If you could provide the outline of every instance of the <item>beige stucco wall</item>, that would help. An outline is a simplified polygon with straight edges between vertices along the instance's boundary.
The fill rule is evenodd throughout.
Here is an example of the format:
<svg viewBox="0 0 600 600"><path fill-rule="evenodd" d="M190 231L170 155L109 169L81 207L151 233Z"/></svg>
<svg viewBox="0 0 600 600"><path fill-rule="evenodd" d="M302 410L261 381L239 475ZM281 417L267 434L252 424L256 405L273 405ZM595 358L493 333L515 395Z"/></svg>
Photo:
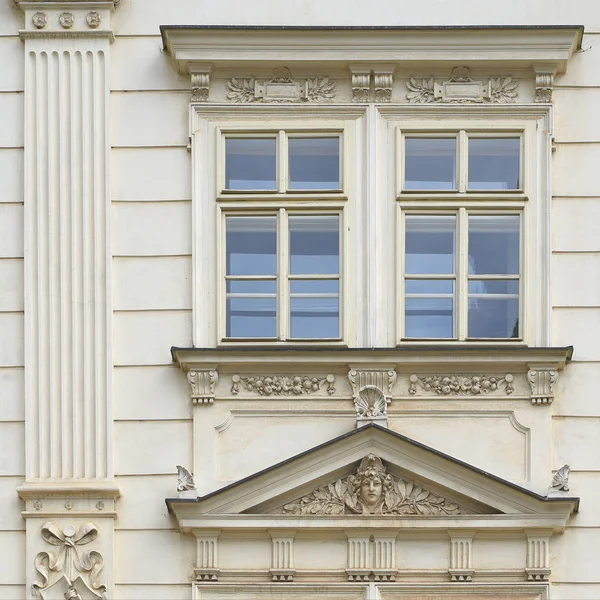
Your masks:
<svg viewBox="0 0 600 600"><path fill-rule="evenodd" d="M558 599L600 599L600 575L596 564L600 549L600 516L596 505L600 487L600 404L597 394L600 365L600 181L597 177L600 151L600 4L592 1L506 1L492 5L478 0L427 0L400 7L393 0L364 3L343 1L277 3L267 0L221 2L216 0L123 0L112 18L115 35L110 70L114 336L114 429L115 479L121 491L115 528L115 578L117 598L189 598L194 558L194 540L179 533L163 502L175 490L174 464L192 464L192 409L185 377L172 365L169 346L191 346L192 301L191 280L191 169L188 150L189 82L175 73L163 51L158 29L161 24L425 25L584 24L583 51L573 58L566 75L558 77L554 94L556 150L552 159L554 178L552 220L552 343L575 346L574 358L559 380L553 420L553 469L569 463L572 469L572 493L582 497L582 511L572 519L566 533L552 541L552 596ZM0 564L0 599L21 598L25 593L25 526L15 489L24 478L23 301L23 52L17 31L23 27L22 16L9 0L0 0L0 342Z"/></svg>

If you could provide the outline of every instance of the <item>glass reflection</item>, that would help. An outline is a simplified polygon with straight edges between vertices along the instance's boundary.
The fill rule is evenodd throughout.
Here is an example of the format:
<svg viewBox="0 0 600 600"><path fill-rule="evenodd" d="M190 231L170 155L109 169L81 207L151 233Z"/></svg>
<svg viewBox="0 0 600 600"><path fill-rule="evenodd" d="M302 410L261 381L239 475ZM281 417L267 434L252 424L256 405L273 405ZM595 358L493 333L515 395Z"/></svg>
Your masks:
<svg viewBox="0 0 600 600"><path fill-rule="evenodd" d="M310 138L290 137L288 141L289 163L289 190L337 190L341 188L340 177L339 137L323 138Z"/></svg>
<svg viewBox="0 0 600 600"><path fill-rule="evenodd" d="M520 217L516 215L496 216L469 216L468 257L469 275L518 274L520 261L519 249L520 245Z"/></svg>
<svg viewBox="0 0 600 600"><path fill-rule="evenodd" d="M228 137L225 141L225 160L226 190L274 190L277 186L276 138L246 138Z"/></svg>
<svg viewBox="0 0 600 600"><path fill-rule="evenodd" d="M322 216L289 216L290 270L290 274L295 275L339 274L339 215L324 215Z"/></svg>
<svg viewBox="0 0 600 600"><path fill-rule="evenodd" d="M456 153L457 143L455 137L447 138L429 138L406 137L404 144L405 157L404 164L404 190L456 190Z"/></svg>
<svg viewBox="0 0 600 600"><path fill-rule="evenodd" d="M438 216L407 215L405 219L405 273L410 274L453 274L455 262L455 241L456 219L455 215Z"/></svg>
<svg viewBox="0 0 600 600"><path fill-rule="evenodd" d="M267 216L265 217L226 217L226 274L233 276L276 275L277 269L277 239L276 234L277 216Z"/></svg>
<svg viewBox="0 0 600 600"><path fill-rule="evenodd" d="M276 281L238 281L227 281L226 298L226 336L233 338L275 338L277 334L276 313Z"/></svg>
<svg viewBox="0 0 600 600"><path fill-rule="evenodd" d="M290 336L295 339L334 339L339 338L339 282L335 280L292 280L290 284Z"/></svg>
<svg viewBox="0 0 600 600"><path fill-rule="evenodd" d="M468 188L474 190L514 190L520 187L519 175L520 167L520 138L479 138L471 137L468 143Z"/></svg>

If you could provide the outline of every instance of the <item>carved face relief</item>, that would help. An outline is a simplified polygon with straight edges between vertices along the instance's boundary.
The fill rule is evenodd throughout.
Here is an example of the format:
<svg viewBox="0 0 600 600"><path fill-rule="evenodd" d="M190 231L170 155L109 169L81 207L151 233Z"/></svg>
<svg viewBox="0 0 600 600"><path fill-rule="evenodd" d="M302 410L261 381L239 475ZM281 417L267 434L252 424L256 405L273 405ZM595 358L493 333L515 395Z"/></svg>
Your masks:
<svg viewBox="0 0 600 600"><path fill-rule="evenodd" d="M380 478L373 473L371 475L363 479L360 489L360 499L365 504L368 509L373 509L381 500L383 489L383 484Z"/></svg>

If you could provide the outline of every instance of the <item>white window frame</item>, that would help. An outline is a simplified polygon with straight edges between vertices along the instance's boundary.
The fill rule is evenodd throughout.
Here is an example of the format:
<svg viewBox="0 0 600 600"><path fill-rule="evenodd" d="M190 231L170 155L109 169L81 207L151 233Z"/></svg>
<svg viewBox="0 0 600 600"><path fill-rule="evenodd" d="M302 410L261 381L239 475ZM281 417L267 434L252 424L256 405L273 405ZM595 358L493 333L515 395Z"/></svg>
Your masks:
<svg viewBox="0 0 600 600"><path fill-rule="evenodd" d="M355 304L360 277L350 266L355 260L356 245L348 243L347 231L358 229L357 203L362 202L356 193L359 175L356 171L357 144L361 144L360 122L365 112L364 107L290 106L193 106L190 121L193 168L193 269L194 277L193 318L193 344L198 347L253 345L301 346L306 345L343 346L355 344ZM338 214L340 218L339 295L339 315L340 337L335 339L288 339L289 323L289 300L282 256L287 247L287 229L281 237L281 214L284 209L289 213L310 215ZM226 338L225 249L225 216L271 214L278 213L278 318L280 323L285 319L285 324L278 327L278 338ZM278 140L277 190L225 190L225 136L275 135ZM340 190L287 190L287 139L292 136L340 137Z"/></svg>
<svg viewBox="0 0 600 600"><path fill-rule="evenodd" d="M387 261L384 269L388 280L395 280L394 298L388 302L395 310L394 320L387 314L388 323L396 323L395 345L464 345L473 346L494 344L540 346L550 343L550 299L549 282L550 260L550 197L549 164L551 148L551 108L531 106L433 106L429 107L384 107L379 110L385 120L388 143L391 148L388 164L393 171L388 177L389 198L396 208L394 243L386 246L394 258ZM462 226L466 226L466 213L501 214L521 214L520 233L519 338L466 339L468 305L466 289L468 278L465 273L461 287L459 269L466 273L467 250L466 245L467 235L456 235L462 246L458 248L456 282L457 308L462 314L455 314L455 339L430 338L424 339L404 337L404 214L438 214L449 211L462 216ZM456 134L458 139L457 164L457 191L442 190L438 191L403 190L403 140L405 135L434 137L439 134L443 136ZM513 137L517 133L521 138L519 190L468 190L468 159L466 139L469 134L475 137Z"/></svg>

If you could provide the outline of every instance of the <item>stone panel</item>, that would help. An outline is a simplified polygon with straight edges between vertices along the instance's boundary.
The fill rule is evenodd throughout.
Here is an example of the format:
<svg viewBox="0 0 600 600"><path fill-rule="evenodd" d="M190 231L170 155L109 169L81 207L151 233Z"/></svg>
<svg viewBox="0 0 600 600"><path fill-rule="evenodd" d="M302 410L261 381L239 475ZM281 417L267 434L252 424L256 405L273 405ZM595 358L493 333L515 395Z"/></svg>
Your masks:
<svg viewBox="0 0 600 600"><path fill-rule="evenodd" d="M170 349L172 345L187 347L191 346L191 311L154 311L152 312L118 312L114 314L114 337L115 343L114 360L116 365L149 365L172 364Z"/></svg>
<svg viewBox="0 0 600 600"><path fill-rule="evenodd" d="M176 474L175 464L192 465L192 422L115 422L115 471L116 475L141 474Z"/></svg>
<svg viewBox="0 0 600 600"><path fill-rule="evenodd" d="M189 130L189 112L190 90L179 92L132 92L122 93L114 92L111 96L111 105L113 113L113 146L186 146L188 142Z"/></svg>
<svg viewBox="0 0 600 600"><path fill-rule="evenodd" d="M588 89L555 89L553 96L555 107L555 139L557 143L566 142L600 142L600 121L597 117L597 107L600 102L600 87ZM581 148L581 152L585 152L585 148Z"/></svg>
<svg viewBox="0 0 600 600"><path fill-rule="evenodd" d="M190 583L193 577L193 567L195 558L195 541L193 536L182 534L178 532L156 531L115 531L115 584L140 584L146 586L154 584L181 584L185 582ZM144 548L152 550L143 554L143 560L139 552Z"/></svg>
<svg viewBox="0 0 600 600"><path fill-rule="evenodd" d="M600 527L600 514L597 503L595 499L600 497L600 470L597 472L571 472L569 479L570 494L581 498L581 503L579 512L573 516L568 525L574 527Z"/></svg>
<svg viewBox="0 0 600 600"><path fill-rule="evenodd" d="M0 424L0 476L24 476L25 470L24 423L14 422L9 423L4 422Z"/></svg>
<svg viewBox="0 0 600 600"><path fill-rule="evenodd" d="M333 534L326 539L311 537L303 537L302 533L297 533L294 542L294 564L297 569L302 569L317 570L326 565L330 568L335 569L345 569L347 565L348 542L346 536L336 538Z"/></svg>
<svg viewBox="0 0 600 600"><path fill-rule="evenodd" d="M24 300L23 296L24 292L24 287L23 259L0 259L0 280L3 284L0 288L0 312L23 311L24 307Z"/></svg>
<svg viewBox="0 0 600 600"><path fill-rule="evenodd" d="M23 237L24 233L23 212L23 206L21 203L17 204L0 204L0 258L23 258Z"/></svg>
<svg viewBox="0 0 600 600"><path fill-rule="evenodd" d="M190 584L186 583L183 584L166 586L166 585L115 585L116 597L122 600L138 600L142 598L145 600L187 600L191 597Z"/></svg>
<svg viewBox="0 0 600 600"><path fill-rule="evenodd" d="M111 90L165 90L178 89L191 90L190 78L177 73L170 62L168 56L163 50L162 41L155 28L150 37L120 37L111 49ZM125 4L123 1L114 18L118 19L120 13Z"/></svg>
<svg viewBox="0 0 600 600"><path fill-rule="evenodd" d="M0 37L0 72L3 76L0 80L0 91L23 91L23 87L24 81L22 63L23 65L23 42L16 36L12 37ZM0 8L0 21L3 17L2 12ZM15 33L15 30L10 33Z"/></svg>
<svg viewBox="0 0 600 600"><path fill-rule="evenodd" d="M600 251L600 237L597 233L597 224L600 220L600 197L587 199L565 198L555 198L553 202L552 218L552 250L566 252L595 252Z"/></svg>
<svg viewBox="0 0 600 600"><path fill-rule="evenodd" d="M570 253L572 254L555 254L552 258L552 302L554 306L591 306L600 307L600 254Z"/></svg>
<svg viewBox="0 0 600 600"><path fill-rule="evenodd" d="M561 373L556 385L555 392L554 410L556 415L580 415L600 417L600 404L597 400L598 390L598 383L600 379L600 363L585 363L571 362Z"/></svg>
<svg viewBox="0 0 600 600"><path fill-rule="evenodd" d="M551 587L552 599L555 600L598 600L600 597L600 584L571 584L553 583Z"/></svg>
<svg viewBox="0 0 600 600"><path fill-rule="evenodd" d="M164 498L176 497L177 473L167 475L151 476L125 476L117 477L117 483L121 494L118 507L119 517L115 524L116 529L132 530L137 529L142 530L146 529L151 530L161 529L178 530L175 519L169 514Z"/></svg>
<svg viewBox="0 0 600 600"><path fill-rule="evenodd" d="M526 552L527 548L525 536L512 539L483 539L477 535L473 542L473 564L475 569L523 569L526 564Z"/></svg>
<svg viewBox="0 0 600 600"><path fill-rule="evenodd" d="M600 196L600 181L596 175L596 167L600 162L600 143L591 143L587 144L576 144L558 145L553 157L552 167L553 179L553 195L559 197L580 196L593 197ZM573 177L573 173L577 173L577 177Z"/></svg>
<svg viewBox="0 0 600 600"><path fill-rule="evenodd" d="M597 342L600 335L600 310L592 308L555 308L552 312L553 329L552 334L552 344L559 346L574 345L573 361L600 361L600 346Z"/></svg>
<svg viewBox="0 0 600 600"><path fill-rule="evenodd" d="M12 148L0 148L0 179L2 182L2 189L0 195L0 202L15 203L21 203L24 199L24 190L23 183L24 179L23 160L23 150Z"/></svg>
<svg viewBox="0 0 600 600"><path fill-rule="evenodd" d="M24 372L23 368L2 368L0 371L0 397L2 400L0 403L0 421L20 421L24 420Z"/></svg>
<svg viewBox="0 0 600 600"><path fill-rule="evenodd" d="M567 418L554 419L555 453L555 469L565 464L569 464L572 470L600 470L600 418Z"/></svg>
<svg viewBox="0 0 600 600"><path fill-rule="evenodd" d="M112 200L117 201L141 201L186 200L191 199L191 156L186 148L173 147L171 148L113 148L111 153L112 157Z"/></svg>
<svg viewBox="0 0 600 600"><path fill-rule="evenodd" d="M267 534L255 533L250 533L243 537L243 534L237 534L234 539L223 536L219 541L219 563L221 569L255 569L268 570L271 565L271 552L272 544L271 539Z"/></svg>
<svg viewBox="0 0 600 600"><path fill-rule="evenodd" d="M12 585L19 586L25 579L25 536L24 532L0 532L0 547L6 549L2 553L2 559L0 562L0 581L6 585Z"/></svg>
<svg viewBox="0 0 600 600"><path fill-rule="evenodd" d="M113 203L113 254L124 256L150 256L173 255L191 255L191 202L153 203Z"/></svg>
<svg viewBox="0 0 600 600"><path fill-rule="evenodd" d="M550 546L552 573L552 580L563 583L579 583L592 582L600 585L600 573L598 569L597 557L600 553L600 537L598 528L588 529L575 529L566 529L563 535L553 536Z"/></svg>
<svg viewBox="0 0 600 600"><path fill-rule="evenodd" d="M166 366L138 367L119 367L114 369L114 391L116 400L114 409L115 419L120 420L135 420L186 419L191 418L191 405L189 384L184 374L174 365Z"/></svg>
<svg viewBox="0 0 600 600"><path fill-rule="evenodd" d="M413 539L402 536L398 538L396 550L397 564L399 569L448 569L450 565L450 541L446 536L442 537L438 536L423 536L419 539Z"/></svg>
<svg viewBox="0 0 600 600"><path fill-rule="evenodd" d="M0 585L0 600L14 600L24 598L26 594L26 586L22 585Z"/></svg>
<svg viewBox="0 0 600 600"><path fill-rule="evenodd" d="M191 287L192 277L192 257L178 257L152 258L114 258L113 263L113 293L115 310L170 309L192 309L192 291Z"/></svg>
<svg viewBox="0 0 600 600"><path fill-rule="evenodd" d="M0 477L0 506L2 506L0 513L0 531L25 531L25 522L20 512L24 509L24 504L17 495L16 488L23 483L22 477Z"/></svg>
<svg viewBox="0 0 600 600"><path fill-rule="evenodd" d="M19 367L24 365L24 318L22 313L0 313L0 367Z"/></svg>
<svg viewBox="0 0 600 600"><path fill-rule="evenodd" d="M3 118L3 124L0 130L0 148L22 148L24 141L23 134L24 111L23 94L7 92L0 94L0 115L11 115L11 118Z"/></svg>

